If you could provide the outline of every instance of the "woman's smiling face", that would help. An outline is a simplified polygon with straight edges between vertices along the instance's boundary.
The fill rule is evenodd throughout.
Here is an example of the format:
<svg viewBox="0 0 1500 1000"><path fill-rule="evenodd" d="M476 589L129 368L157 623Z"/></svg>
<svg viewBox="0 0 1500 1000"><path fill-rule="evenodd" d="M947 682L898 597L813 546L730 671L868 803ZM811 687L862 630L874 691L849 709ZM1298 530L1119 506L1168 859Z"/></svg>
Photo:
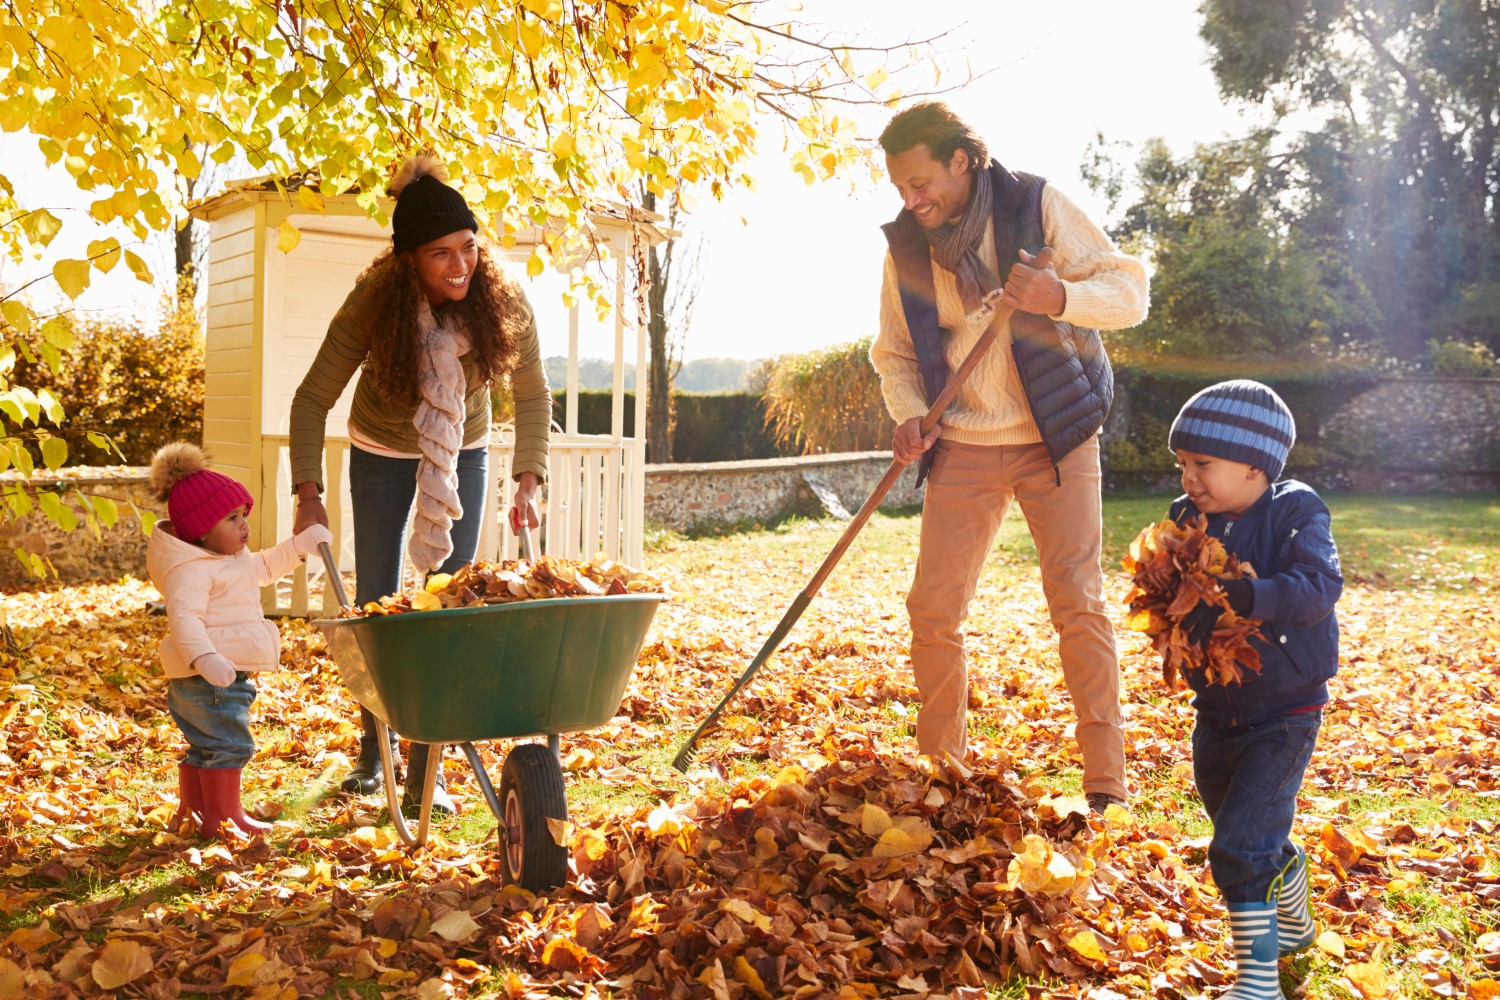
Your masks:
<svg viewBox="0 0 1500 1000"><path fill-rule="evenodd" d="M423 291L431 305L463 300L467 294L477 264L478 246L476 233L472 230L462 229L417 247L407 255L416 273Z"/></svg>

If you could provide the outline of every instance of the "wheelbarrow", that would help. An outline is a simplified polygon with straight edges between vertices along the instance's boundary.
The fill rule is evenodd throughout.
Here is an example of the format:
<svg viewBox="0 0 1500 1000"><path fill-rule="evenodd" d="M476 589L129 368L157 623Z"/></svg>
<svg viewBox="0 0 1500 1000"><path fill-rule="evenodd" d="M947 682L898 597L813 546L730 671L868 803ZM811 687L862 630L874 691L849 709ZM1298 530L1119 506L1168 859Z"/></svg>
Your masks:
<svg viewBox="0 0 1500 1000"><path fill-rule="evenodd" d="M366 617L317 620L345 686L375 717L389 815L400 839L408 847L421 847L427 841L435 782L443 746L457 744L468 759L486 802L499 823L499 843L506 879L538 893L561 885L567 878L568 849L557 841L551 821L566 821L568 814L559 735L601 726L616 714L662 593L605 596L530 600L501 604ZM415 834L408 826L400 807L388 730L430 746ZM505 756L498 795L474 746L476 741L544 736L547 743L520 742ZM348 603L328 545L319 546L341 607ZM523 536L523 551L530 557L529 536Z"/></svg>

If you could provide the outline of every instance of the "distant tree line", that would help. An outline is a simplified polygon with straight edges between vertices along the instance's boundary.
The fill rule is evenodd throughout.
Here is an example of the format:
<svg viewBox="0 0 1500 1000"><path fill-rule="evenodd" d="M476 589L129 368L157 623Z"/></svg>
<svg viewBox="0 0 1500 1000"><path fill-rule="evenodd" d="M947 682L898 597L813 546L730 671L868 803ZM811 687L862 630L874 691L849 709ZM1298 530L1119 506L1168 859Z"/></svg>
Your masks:
<svg viewBox="0 0 1500 1000"><path fill-rule="evenodd" d="M747 375L760 362L728 358L705 358L683 362L672 383L675 390L691 392L722 392L743 390L747 387ZM581 389L610 389L613 384L613 362L598 358L580 358L579 363L579 385ZM567 357L553 356L543 360L552 389L566 388ZM635 384L634 365L627 362L625 366L625 386L633 390Z"/></svg>
<svg viewBox="0 0 1500 1000"><path fill-rule="evenodd" d="M1210 46L1214 73L1224 98L1269 103L1279 114L1273 126L1176 156L1158 139L1133 150L1098 139L1083 164L1087 179L1113 203L1113 234L1127 248L1150 255L1155 267L1151 314L1144 324L1115 338L1115 351L1149 356L1308 359L1353 355L1476 375L1491 371L1500 341L1500 143L1500 7L1480 0L1305 0L1293 4L1257 0L1204 0L1202 34Z"/></svg>

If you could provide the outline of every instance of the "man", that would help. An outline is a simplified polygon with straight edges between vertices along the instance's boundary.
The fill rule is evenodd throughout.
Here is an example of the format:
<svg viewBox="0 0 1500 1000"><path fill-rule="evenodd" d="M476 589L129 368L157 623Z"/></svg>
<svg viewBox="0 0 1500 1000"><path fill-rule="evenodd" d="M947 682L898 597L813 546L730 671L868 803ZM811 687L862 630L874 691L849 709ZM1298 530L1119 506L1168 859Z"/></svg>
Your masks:
<svg viewBox="0 0 1500 1000"><path fill-rule="evenodd" d="M1019 501L1036 545L1046 599L1059 642L1064 677L1078 717L1076 737L1083 755L1083 789L1094 812L1127 800L1117 652L1103 597L1099 432L1112 397L1112 375L1097 330L1130 327L1145 318L1149 285L1142 262L1120 253L1097 225L1041 178L1008 170L989 158L984 140L940 102L925 102L898 113L879 137L890 178L905 208L884 230L890 247L885 264L879 333L870 353L896 426L892 450L902 463L920 459L927 482L917 567L907 602L913 633L911 654L921 701L916 738L922 754L965 758L968 679L961 629L983 564L1012 497ZM1004 303L1017 311L929 434L921 435L920 419Z"/></svg>

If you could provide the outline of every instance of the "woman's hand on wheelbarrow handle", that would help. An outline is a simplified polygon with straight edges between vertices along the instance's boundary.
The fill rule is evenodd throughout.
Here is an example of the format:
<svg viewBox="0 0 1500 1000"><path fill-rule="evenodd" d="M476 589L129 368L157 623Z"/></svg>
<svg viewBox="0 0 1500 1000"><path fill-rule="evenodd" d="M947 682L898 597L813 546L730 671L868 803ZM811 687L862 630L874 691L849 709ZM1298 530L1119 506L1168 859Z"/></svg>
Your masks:
<svg viewBox="0 0 1500 1000"><path fill-rule="evenodd" d="M528 528L538 528L540 523L536 499L539 483L535 473L524 472L520 474L512 508L509 512L509 521L513 533L520 534L523 523Z"/></svg>

